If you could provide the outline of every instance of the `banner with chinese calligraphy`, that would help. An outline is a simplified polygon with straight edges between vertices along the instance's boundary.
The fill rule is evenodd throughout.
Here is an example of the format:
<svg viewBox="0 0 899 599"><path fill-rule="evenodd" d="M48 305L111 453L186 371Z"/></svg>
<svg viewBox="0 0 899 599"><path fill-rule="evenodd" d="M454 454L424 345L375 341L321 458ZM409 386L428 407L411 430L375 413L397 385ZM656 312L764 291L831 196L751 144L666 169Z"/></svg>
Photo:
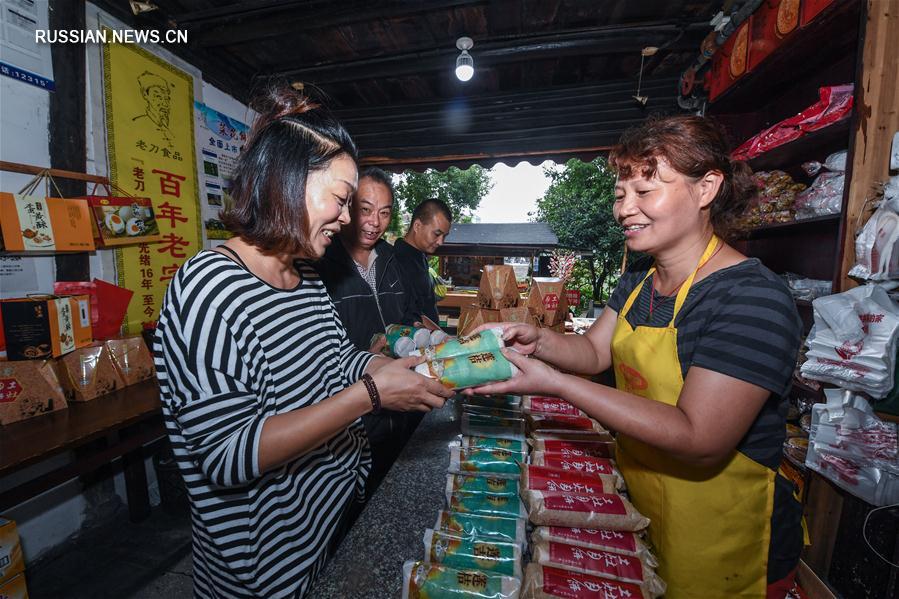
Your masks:
<svg viewBox="0 0 899 599"><path fill-rule="evenodd" d="M140 333L143 324L157 319L166 287L182 263L202 248L201 217L198 204L193 109L193 77L134 44L107 44L103 46L104 86L110 177L115 185L135 195L151 197L162 241L152 244L145 243L116 250L116 267L118 284L135 292L125 319L125 328L128 334Z"/></svg>
<svg viewBox="0 0 899 599"><path fill-rule="evenodd" d="M227 239L232 237L218 218L220 211L229 207L230 201L228 190L238 157L246 141L249 129L247 125L199 102L195 102L197 150L202 161L202 186L200 199L207 239Z"/></svg>

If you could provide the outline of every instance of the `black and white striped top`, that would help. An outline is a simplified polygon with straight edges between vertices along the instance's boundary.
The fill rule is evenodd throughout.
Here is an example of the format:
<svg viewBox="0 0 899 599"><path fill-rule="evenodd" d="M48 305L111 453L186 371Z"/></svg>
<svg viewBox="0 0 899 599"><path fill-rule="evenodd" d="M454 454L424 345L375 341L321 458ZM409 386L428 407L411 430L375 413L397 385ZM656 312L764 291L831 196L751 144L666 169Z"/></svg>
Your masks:
<svg viewBox="0 0 899 599"><path fill-rule="evenodd" d="M358 420L317 449L267 473L259 470L258 451L263 424L268 417L306 407L329 398L360 378L373 356L353 348L320 279L311 265L296 263L302 279L294 289L283 290L272 287L224 255L206 250L189 260L180 268L167 292L160 316L154 350L167 431L190 497L192 515L195 595L199 597L303 597L324 560L326 549L346 505L356 496L361 497L370 465L370 454L364 429Z"/></svg>

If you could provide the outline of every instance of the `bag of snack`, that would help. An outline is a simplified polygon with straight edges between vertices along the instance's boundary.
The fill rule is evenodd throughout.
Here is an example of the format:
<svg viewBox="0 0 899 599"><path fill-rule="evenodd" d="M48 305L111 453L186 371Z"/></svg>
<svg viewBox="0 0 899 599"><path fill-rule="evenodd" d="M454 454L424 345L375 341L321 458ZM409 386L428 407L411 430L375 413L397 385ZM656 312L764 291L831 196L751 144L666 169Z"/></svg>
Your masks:
<svg viewBox="0 0 899 599"><path fill-rule="evenodd" d="M515 479L509 478L479 475L447 474L446 493L448 496L457 491L461 491L473 493L486 493L500 495L518 496L518 483Z"/></svg>
<svg viewBox="0 0 899 599"><path fill-rule="evenodd" d="M424 599L441 598L452 599L456 598L465 599L477 598L490 599L518 599L521 584L519 580L513 577L487 573L477 570L458 570L442 564L407 561L403 567L403 580L402 599Z"/></svg>
<svg viewBox="0 0 899 599"><path fill-rule="evenodd" d="M578 408L565 400L560 398L539 396L524 396L522 400L522 411L528 414L558 414L583 417L587 415Z"/></svg>
<svg viewBox="0 0 899 599"><path fill-rule="evenodd" d="M609 550L622 554L638 557L651 567L656 567L659 563L637 532L625 531L618 531L550 526L535 528L531 536L532 543L545 542L558 542L593 549Z"/></svg>
<svg viewBox="0 0 899 599"><path fill-rule="evenodd" d="M632 531L642 530L649 525L649 519L636 510L629 500L618 494L601 494L587 495L561 492L539 491L528 491L524 496L528 509L528 516L531 522L537 525Z"/></svg>
<svg viewBox="0 0 899 599"><path fill-rule="evenodd" d="M521 396L513 395L487 395L476 395L465 396L463 400L463 406L473 405L491 407L495 407L510 410L520 411L522 399Z"/></svg>
<svg viewBox="0 0 899 599"><path fill-rule="evenodd" d="M524 419L518 418L501 418L489 415L475 414L463 412L461 416L461 430L464 435L478 437L484 437L503 438L513 440L523 440L526 426Z"/></svg>
<svg viewBox="0 0 899 599"><path fill-rule="evenodd" d="M493 515L511 518L527 518L527 512L518 496L500 495L485 493L474 493L463 491L457 491L447 495L447 503L449 511L480 514Z"/></svg>
<svg viewBox="0 0 899 599"><path fill-rule="evenodd" d="M495 537L522 545L527 542L526 533L526 520L522 518L514 518L492 515L469 513L463 513L441 510L438 515L434 529L449 532L457 536L468 537Z"/></svg>
<svg viewBox="0 0 899 599"><path fill-rule="evenodd" d="M586 416L577 416L561 414L543 413L532 413L528 415L528 422L529 430L533 431L552 432L561 432L580 431L600 434L609 432L593 419Z"/></svg>
<svg viewBox="0 0 899 599"><path fill-rule="evenodd" d="M659 597L665 593L666 585L651 567L636 556L622 554L606 550L581 547L553 541L538 541L531 544L532 563L603 577L618 581L637 584L652 597Z"/></svg>
<svg viewBox="0 0 899 599"><path fill-rule="evenodd" d="M632 599L651 599L650 595L639 585L617 581L607 578L531 563L526 567L521 599L620 599L626 597Z"/></svg>
<svg viewBox="0 0 899 599"><path fill-rule="evenodd" d="M503 332L501 328L491 328L469 336L452 337L433 347L426 350L425 355L430 359L444 359L480 352L500 350L505 346L502 336Z"/></svg>
<svg viewBox="0 0 899 599"><path fill-rule="evenodd" d="M500 449L491 449L451 447L449 472L465 474L480 474L513 478L519 478L519 463L527 461L526 454Z"/></svg>
<svg viewBox="0 0 899 599"><path fill-rule="evenodd" d="M544 466L568 471L579 472L586 474L600 474L613 475L621 477L613 460L606 458L591 457L587 456L572 458L566 458L562 453L553 453L534 451L531 454L530 463L539 466Z"/></svg>
<svg viewBox="0 0 899 599"><path fill-rule="evenodd" d="M508 451L516 453L527 454L527 448L523 439L511 439L463 435L459 435L448 445L451 447L459 447L475 449Z"/></svg>
<svg viewBox="0 0 899 599"><path fill-rule="evenodd" d="M437 379L442 385L451 390L455 390L482 385L492 382L504 381L516 375L519 370L498 350L467 354L451 358L430 360L416 366L415 371L424 376Z"/></svg>
<svg viewBox="0 0 899 599"><path fill-rule="evenodd" d="M534 490L583 494L616 493L623 484L622 478L612 475L595 475L539 466L521 464L520 492L524 496L527 491Z"/></svg>
<svg viewBox="0 0 899 599"><path fill-rule="evenodd" d="M485 537L460 537L441 531L426 529L423 537L425 562L430 563L439 563L458 569L474 569L497 574L521 577L521 548L518 544L499 541Z"/></svg>
<svg viewBox="0 0 899 599"><path fill-rule="evenodd" d="M588 456L597 457L614 458L615 454L615 443L612 441L586 441L570 440L548 439L530 439L529 443L535 451L539 451L550 453L562 454L572 458Z"/></svg>

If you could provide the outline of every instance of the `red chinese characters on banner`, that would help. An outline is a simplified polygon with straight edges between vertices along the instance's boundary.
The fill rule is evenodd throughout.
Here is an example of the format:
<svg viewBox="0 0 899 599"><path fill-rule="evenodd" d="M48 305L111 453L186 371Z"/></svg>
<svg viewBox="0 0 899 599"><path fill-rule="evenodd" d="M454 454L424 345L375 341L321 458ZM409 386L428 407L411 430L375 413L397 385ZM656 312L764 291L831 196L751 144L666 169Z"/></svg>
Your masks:
<svg viewBox="0 0 899 599"><path fill-rule="evenodd" d="M565 291L567 299L569 306L578 306L580 302L581 298L581 291L576 289L566 289Z"/></svg>

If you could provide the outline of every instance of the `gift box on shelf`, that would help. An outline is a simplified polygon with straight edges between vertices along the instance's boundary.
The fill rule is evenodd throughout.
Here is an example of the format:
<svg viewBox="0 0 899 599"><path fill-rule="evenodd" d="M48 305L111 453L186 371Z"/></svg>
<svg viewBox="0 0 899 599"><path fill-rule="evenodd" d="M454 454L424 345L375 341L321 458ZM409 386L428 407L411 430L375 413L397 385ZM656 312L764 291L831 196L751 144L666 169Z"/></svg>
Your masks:
<svg viewBox="0 0 899 599"><path fill-rule="evenodd" d="M155 369L153 359L141 335L123 338L106 340L105 344L117 372L126 385L131 385L155 377Z"/></svg>
<svg viewBox="0 0 899 599"><path fill-rule="evenodd" d="M494 310L485 308L475 305L470 305L462 308L459 319L457 330L459 336L464 336L468 335L478 327L487 323L500 322L500 310Z"/></svg>
<svg viewBox="0 0 899 599"><path fill-rule="evenodd" d="M2 320L3 337L8 360L42 359L60 356L90 344L92 340L89 297L84 295L70 297L40 296L10 299L0 301L0 313Z"/></svg>
<svg viewBox="0 0 899 599"><path fill-rule="evenodd" d="M527 305L540 326L555 327L564 323L568 310L568 302L563 280L556 278L534 277L532 281L530 293L528 298Z"/></svg>
<svg viewBox="0 0 899 599"><path fill-rule="evenodd" d="M30 361L0 362L0 425L5 425L58 410L68 408L52 361Z"/></svg>
<svg viewBox="0 0 899 599"><path fill-rule="evenodd" d="M113 247L143 243L159 242L161 236L151 199L128 196L106 196L90 195L85 197L90 206L94 219L94 229L97 245L101 247Z"/></svg>
<svg viewBox="0 0 899 599"><path fill-rule="evenodd" d="M513 266L508 265L485 265L481 276L478 294L478 304L482 307L492 309L498 309L518 306L520 298Z"/></svg>
<svg viewBox="0 0 899 599"><path fill-rule="evenodd" d="M113 364L110 351L104 343L95 343L90 346L76 350L59 359L57 363L61 385L68 401L88 401L125 387L126 383Z"/></svg>

